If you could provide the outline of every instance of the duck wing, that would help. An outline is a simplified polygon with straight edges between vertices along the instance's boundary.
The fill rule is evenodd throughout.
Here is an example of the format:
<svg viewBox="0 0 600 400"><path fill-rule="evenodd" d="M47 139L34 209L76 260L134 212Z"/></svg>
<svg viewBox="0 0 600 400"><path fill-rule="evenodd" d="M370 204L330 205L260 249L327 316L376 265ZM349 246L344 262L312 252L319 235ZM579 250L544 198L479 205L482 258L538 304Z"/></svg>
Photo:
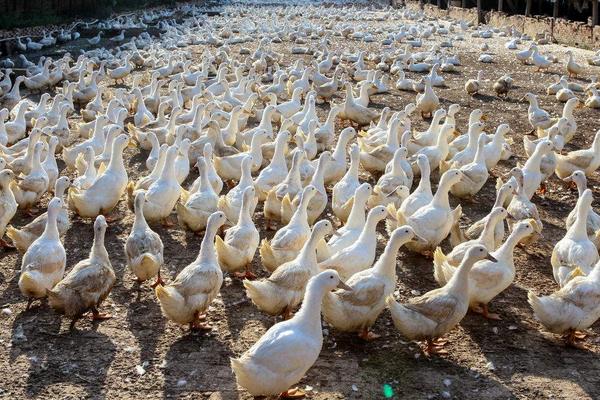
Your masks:
<svg viewBox="0 0 600 400"><path fill-rule="evenodd" d="M300 290L305 287L312 274L307 268L287 268L280 266L267 280L284 289L293 290Z"/></svg>
<svg viewBox="0 0 600 400"><path fill-rule="evenodd" d="M448 293L441 288L427 293L425 295L411 299L409 303L404 305L407 308L419 313L436 322L439 324L451 317L459 303L459 299L455 296Z"/></svg>
<svg viewBox="0 0 600 400"><path fill-rule="evenodd" d="M340 300L354 306L371 306L384 299L385 289L385 282L380 279L373 279L370 277L361 278L357 281L351 283L353 291L341 290L336 291L335 294Z"/></svg>

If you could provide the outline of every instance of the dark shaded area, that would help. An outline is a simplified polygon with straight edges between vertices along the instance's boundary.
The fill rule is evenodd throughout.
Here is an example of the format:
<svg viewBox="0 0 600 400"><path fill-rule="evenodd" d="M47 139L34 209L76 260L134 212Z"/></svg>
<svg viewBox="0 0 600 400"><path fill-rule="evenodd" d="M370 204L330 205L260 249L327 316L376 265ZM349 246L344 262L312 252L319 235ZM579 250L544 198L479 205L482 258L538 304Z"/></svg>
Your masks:
<svg viewBox="0 0 600 400"><path fill-rule="evenodd" d="M176 5L176 0L73 0L6 0L0 4L0 29L8 29L32 26L65 23L77 18L105 18L116 12L164 5L171 6Z"/></svg>
<svg viewBox="0 0 600 400"><path fill-rule="evenodd" d="M510 15L520 14L530 16L553 17L559 17L574 21L588 22L592 17L593 13L593 3L585 0L557 0L558 3L546 0L419 0L421 4L429 4L436 5L443 9L448 9L449 6L467 8L476 8L479 4L482 11L502 11Z"/></svg>

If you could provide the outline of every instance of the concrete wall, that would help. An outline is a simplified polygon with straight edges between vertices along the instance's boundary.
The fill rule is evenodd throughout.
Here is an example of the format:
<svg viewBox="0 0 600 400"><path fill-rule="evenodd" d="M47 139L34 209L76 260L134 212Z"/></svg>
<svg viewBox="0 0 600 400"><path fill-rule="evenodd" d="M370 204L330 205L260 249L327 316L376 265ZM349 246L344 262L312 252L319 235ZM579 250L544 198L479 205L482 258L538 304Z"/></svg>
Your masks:
<svg viewBox="0 0 600 400"><path fill-rule="evenodd" d="M484 19L487 24L491 26L500 28L513 26L518 30L532 37L546 32L550 34L556 42L586 48L596 48L600 47L600 26L592 27L586 23L566 20L561 18L541 17L526 17L522 15L508 15L504 13L496 11L484 11ZM425 5L424 10L428 16L442 18L449 18L477 23L477 12L476 8L468 8L452 7L448 10L442 10L432 5ZM413 9L419 9L418 1L406 1L407 7Z"/></svg>

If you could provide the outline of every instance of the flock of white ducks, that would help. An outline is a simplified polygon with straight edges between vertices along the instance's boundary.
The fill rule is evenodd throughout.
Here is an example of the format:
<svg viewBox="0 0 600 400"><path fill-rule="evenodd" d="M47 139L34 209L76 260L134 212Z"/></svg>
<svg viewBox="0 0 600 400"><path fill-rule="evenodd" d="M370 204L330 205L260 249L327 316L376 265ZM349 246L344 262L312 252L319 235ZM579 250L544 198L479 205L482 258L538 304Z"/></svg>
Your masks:
<svg viewBox="0 0 600 400"><path fill-rule="evenodd" d="M97 47L76 57L43 58L14 79L7 68L1 81L0 142L0 231L4 248L15 247L23 255L18 285L28 304L46 297L51 308L71 319L71 329L87 311L97 320L111 317L98 310L116 282L111 258L103 242L118 203L125 200L136 217L125 245L126 265L139 282L151 281L165 318L193 329L206 329L206 311L221 289L224 272L240 277L247 295L260 311L286 319L272 326L247 352L230 361L238 383L253 395L303 395L292 388L318 358L322 345L321 315L336 330L354 332L367 341L379 337L370 329L387 306L400 333L410 340L425 341L425 353L444 352L442 337L462 320L470 308L488 318L501 318L488 310L489 303L513 283L516 271L513 256L516 245L537 240L544 229L532 196L545 191L545 181L554 174L579 188L578 202L566 221L567 231L552 252L551 267L558 289L548 297L529 292L531 308L544 327L578 346L583 331L600 317L599 215L591 209L593 198L585 179L600 167L600 130L589 148L564 153L563 147L580 134L574 112L579 106L600 107L596 80L584 87L563 77L546 92L565 104L563 114L556 119L540 107L537 94L527 93L527 118L537 138L522 137L528 160L497 181L497 198L486 217L467 226L459 224L464 207L450 205L450 195L467 205L488 181L495 166L512 155L509 124L502 124L487 134L483 111L453 105L443 108L436 88L445 86L444 73L459 71L460 59L448 50L467 35L505 38L508 49L519 50L527 39L520 34L467 26L464 22L428 21L415 12L388 9L365 14L358 8L303 7L301 18L292 7L244 12L226 9L226 16L244 24L214 25L193 6L183 7L189 16L179 23L162 19L160 38L126 36L128 26L143 26L163 15L150 12L121 19L118 27L99 24L102 29L121 29L109 48L101 47L102 31L87 41ZM400 248L433 257L433 274L440 288L400 303L394 298L398 254ZM153 224L193 231L203 238L198 257L171 280L161 275L164 245ZM88 258L68 268L61 237L69 230L72 213L92 222L94 241ZM417 92L414 102L397 111L371 107L371 96L396 90ZM129 178L123 154L127 147L141 148L148 172L135 182ZM515 53L517 60L544 70L554 63L533 44ZM368 43L382 36L381 53L349 52L330 43L340 38ZM17 212L35 216L41 198L49 196L48 210L23 227L10 225ZM463 85L470 97L487 90L482 70ZM565 70L569 77L585 76L590 72L566 51ZM368 20L395 19L402 22L393 29L369 32ZM500 96L507 97L514 80L505 74L490 87ZM270 46L287 41L296 55L293 63ZM384 252L377 257L377 234L384 221L388 236ZM258 280L251 263L257 258L270 277ZM432 119L425 132L412 127L419 117ZM262 24L268 14L293 25ZM418 49L433 36L443 40L426 51ZM24 51L42 49L30 40L17 46ZM320 118L317 105L330 104L326 119ZM445 254L439 245L449 236L452 249ZM421 80L407 79L405 71L423 73ZM468 126L458 126L456 115L468 116ZM185 179L197 168L198 177L188 186ZM200 50L199 60L192 59L189 45ZM333 213L332 220L323 219L328 205ZM590 95L583 103L577 96L584 90ZM435 190L430 179L440 177ZM342 120L351 124L340 130Z"/></svg>

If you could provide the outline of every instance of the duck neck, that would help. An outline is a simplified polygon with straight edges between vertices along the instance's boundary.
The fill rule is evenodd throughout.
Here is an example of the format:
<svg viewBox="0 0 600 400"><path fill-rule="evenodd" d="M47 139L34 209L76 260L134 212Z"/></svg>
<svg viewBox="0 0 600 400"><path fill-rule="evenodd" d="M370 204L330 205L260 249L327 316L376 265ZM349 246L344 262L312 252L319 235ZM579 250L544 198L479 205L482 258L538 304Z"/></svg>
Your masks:
<svg viewBox="0 0 600 400"><path fill-rule="evenodd" d="M447 137L447 133L444 129L440 129L437 139L436 144L437 147L440 151L442 155L442 159L445 159L448 153L449 149L449 147Z"/></svg>
<svg viewBox="0 0 600 400"><path fill-rule="evenodd" d="M208 162L203 166L205 167L201 169L199 176L200 180L200 184L199 191L203 192L209 190L213 190L208 174L208 168L209 170ZM242 173L243 175L243 170Z"/></svg>
<svg viewBox="0 0 600 400"><path fill-rule="evenodd" d="M104 118L98 118L95 125L93 135L92 134L93 138L92 140L104 140L104 127L105 125Z"/></svg>
<svg viewBox="0 0 600 400"><path fill-rule="evenodd" d="M288 184L290 184L297 188L299 188L302 186L300 170L300 166L302 161L301 158L298 161L293 163L291 167L285 180Z"/></svg>
<svg viewBox="0 0 600 400"><path fill-rule="evenodd" d="M135 217L133 225L133 231L143 231L149 228L143 212L143 201L140 205L136 204L134 208Z"/></svg>
<svg viewBox="0 0 600 400"><path fill-rule="evenodd" d="M419 183L416 189L414 190L417 192L421 192L430 193L431 191L430 172L430 168L428 164L423 168L421 168L421 175Z"/></svg>
<svg viewBox="0 0 600 400"><path fill-rule="evenodd" d="M59 233L57 223L58 209L49 209L47 215L47 220L46 225L44 231L42 235L44 239L51 240L59 240Z"/></svg>
<svg viewBox="0 0 600 400"><path fill-rule="evenodd" d="M478 145L473 162L476 164L481 165L485 165L485 158L484 145L482 144L483 145Z"/></svg>
<svg viewBox="0 0 600 400"><path fill-rule="evenodd" d="M321 312L322 300L325 293L324 289L317 280L313 278L308 283L303 301L299 310L295 315L292 320L304 329L309 331L311 335L315 335L322 339Z"/></svg>
<svg viewBox="0 0 600 400"><path fill-rule="evenodd" d="M495 201L492 207L492 209L498 207L503 207L503 206L505 202L508 197L509 191L507 190L501 190L504 188L500 187L498 190Z"/></svg>
<svg viewBox="0 0 600 400"><path fill-rule="evenodd" d="M564 118L570 119L573 119L573 110L576 103L568 103L564 106L562 116ZM568 87L568 85L565 85L565 87Z"/></svg>
<svg viewBox="0 0 600 400"><path fill-rule="evenodd" d="M282 139L276 141L275 146L273 157L270 163L271 167L281 168L285 168L287 171L287 164L285 158L284 152L287 141Z"/></svg>
<svg viewBox="0 0 600 400"><path fill-rule="evenodd" d="M299 222L307 222L308 215L307 212L307 208L310 201L307 196L302 196L302 198L299 206L296 210L292 216L288 225L292 225Z"/></svg>
<svg viewBox="0 0 600 400"><path fill-rule="evenodd" d="M576 209L576 216L575 220L573 224L568 230L565 236L571 238L575 240L583 240L588 239L587 230L587 221L590 207L586 207L579 204L582 200L579 200Z"/></svg>
<svg viewBox="0 0 600 400"><path fill-rule="evenodd" d="M230 132L237 133L239 130L239 117L241 110L237 111L231 110L230 118L228 124L225 128L225 131Z"/></svg>
<svg viewBox="0 0 600 400"><path fill-rule="evenodd" d="M250 186L253 184L253 180L251 174L251 163L243 163L242 165L241 172L241 176L238 185L241 188L245 188Z"/></svg>
<svg viewBox="0 0 600 400"><path fill-rule="evenodd" d="M215 237L218 229L214 223L208 225L205 232L205 235L201 243L201 247L197 259L199 261L208 262L212 264L217 263L217 257L214 246Z"/></svg>
<svg viewBox="0 0 600 400"><path fill-rule="evenodd" d="M346 147L348 143L349 139L349 138L344 135L340 135L334 151L332 155L335 160L339 162L344 162L345 164L346 154Z"/></svg>
<svg viewBox="0 0 600 400"><path fill-rule="evenodd" d="M317 168L313 177L311 181L311 185L315 186L319 191L323 192L324 190L324 172L326 163L321 157L318 162Z"/></svg>
<svg viewBox="0 0 600 400"><path fill-rule="evenodd" d="M106 171L114 171L121 172L125 171L124 163L123 158L123 149L117 148L117 141L113 142L113 147L109 164Z"/></svg>
<svg viewBox="0 0 600 400"><path fill-rule="evenodd" d="M203 119L204 107L202 107L202 104L197 104L194 111L194 114L191 126L199 129L201 125L202 119Z"/></svg>
<svg viewBox="0 0 600 400"><path fill-rule="evenodd" d="M376 240L376 228L379 221L373 214L369 214L367 218L357 242L363 242L372 240Z"/></svg>
<svg viewBox="0 0 600 400"><path fill-rule="evenodd" d="M323 235L319 234L313 227L313 231L308 241L304 245L301 250L298 258L301 264L305 266L317 266L317 258L316 249L318 244L323 237Z"/></svg>
<svg viewBox="0 0 600 400"><path fill-rule="evenodd" d="M23 123L25 122L25 114L27 110L27 105L24 103L23 102L19 108L17 115L16 120L17 121L22 124Z"/></svg>
<svg viewBox="0 0 600 400"><path fill-rule="evenodd" d="M597 155L600 154L600 132L598 133L597 133L595 137L592 145L592 149L593 149L595 154Z"/></svg>
<svg viewBox="0 0 600 400"><path fill-rule="evenodd" d="M253 158L253 165L260 165L262 162L262 153L261 142L257 136L254 136L251 142L250 154Z"/></svg>
<svg viewBox="0 0 600 400"><path fill-rule="evenodd" d="M434 113L434 114L429 130L432 131L436 131L440 129L440 122L442 118L442 114L438 113Z"/></svg>
<svg viewBox="0 0 600 400"><path fill-rule="evenodd" d="M499 148L504 142L504 133L500 133L503 131L497 131L494 135L492 139L492 143L494 144L494 147Z"/></svg>
<svg viewBox="0 0 600 400"><path fill-rule="evenodd" d="M513 264L513 256L514 250L518 243L525 236L513 229L513 231L506 240L493 254L494 257L499 260L505 262L509 264Z"/></svg>
<svg viewBox="0 0 600 400"><path fill-rule="evenodd" d="M544 155L540 148L541 147L537 147L532 156L528 159L523 168L525 170L529 170L533 169L539 171L540 166L543 155Z"/></svg>
<svg viewBox="0 0 600 400"><path fill-rule="evenodd" d="M576 183L577 188L578 192L578 196L580 199L587 188L586 183L585 183L582 181L577 180Z"/></svg>
<svg viewBox="0 0 600 400"><path fill-rule="evenodd" d="M238 226L244 226L253 225L253 221L251 215L252 199L244 195L242 199L242 206L241 206L238 218Z"/></svg>
<svg viewBox="0 0 600 400"><path fill-rule="evenodd" d="M465 256L465 257L457 269L454 275L450 279L447 283L445 287L454 294L458 296L465 297L469 297L469 273L474 263L473 261Z"/></svg>
<svg viewBox="0 0 600 400"><path fill-rule="evenodd" d="M499 222L498 218L493 218L490 214L485 222L483 229L479 237L480 242L485 243L489 243L494 241L495 230L496 226Z"/></svg>
<svg viewBox="0 0 600 400"><path fill-rule="evenodd" d="M94 239L92 247L90 254L90 259L96 259L109 260L109 256L104 244L105 234L105 227L95 233Z"/></svg>
<svg viewBox="0 0 600 400"><path fill-rule="evenodd" d="M400 121L399 119L395 119L390 125L390 126L388 130L386 141L387 146L394 148L396 148L399 146L398 135L398 128Z"/></svg>
<svg viewBox="0 0 600 400"><path fill-rule="evenodd" d="M272 132L272 123L271 121L272 113L271 109L269 109L265 108L265 109L262 116L261 121L258 127L258 129L263 129L267 131L268 132Z"/></svg>
<svg viewBox="0 0 600 400"><path fill-rule="evenodd" d="M375 273L386 276L389 280L395 281L396 275L396 260L397 254L401 246L407 242L402 238L392 238L387 244L382 254L376 263L374 267Z"/></svg>
<svg viewBox="0 0 600 400"><path fill-rule="evenodd" d="M437 190L432 200L431 204L438 207L442 207L447 209L450 208L448 193L450 188L449 184L444 182L444 183L439 185Z"/></svg>
<svg viewBox="0 0 600 400"><path fill-rule="evenodd" d="M353 178L358 179L359 169L359 159L356 157L352 157L350 161L350 165L348 170L346 174L349 177Z"/></svg>
<svg viewBox="0 0 600 400"><path fill-rule="evenodd" d="M13 87L10 93L10 96L14 98L19 98L19 100L21 96L20 93L20 85L22 81L22 78L18 76Z"/></svg>
<svg viewBox="0 0 600 400"><path fill-rule="evenodd" d="M335 120L339 112L336 107L332 107L334 108L331 108L328 114L328 116L323 126L324 127L332 132L334 129Z"/></svg>

